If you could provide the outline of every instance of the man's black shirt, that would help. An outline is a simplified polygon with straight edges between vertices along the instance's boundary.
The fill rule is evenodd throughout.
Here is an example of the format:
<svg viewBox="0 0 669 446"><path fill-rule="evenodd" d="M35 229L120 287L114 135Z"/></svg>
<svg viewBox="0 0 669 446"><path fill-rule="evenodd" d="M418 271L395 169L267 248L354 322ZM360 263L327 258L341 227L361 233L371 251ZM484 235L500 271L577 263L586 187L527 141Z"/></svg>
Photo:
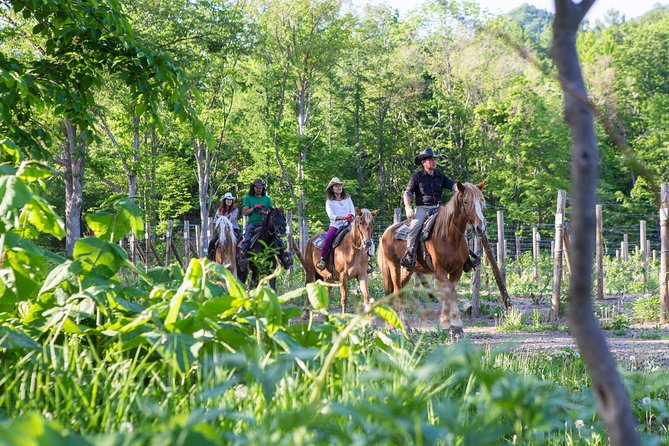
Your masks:
<svg viewBox="0 0 669 446"><path fill-rule="evenodd" d="M417 206L425 205L432 206L439 204L442 200L442 194L444 189L451 191L455 182L440 172L435 170L433 175L429 175L423 170L412 173L405 192L413 194Z"/></svg>

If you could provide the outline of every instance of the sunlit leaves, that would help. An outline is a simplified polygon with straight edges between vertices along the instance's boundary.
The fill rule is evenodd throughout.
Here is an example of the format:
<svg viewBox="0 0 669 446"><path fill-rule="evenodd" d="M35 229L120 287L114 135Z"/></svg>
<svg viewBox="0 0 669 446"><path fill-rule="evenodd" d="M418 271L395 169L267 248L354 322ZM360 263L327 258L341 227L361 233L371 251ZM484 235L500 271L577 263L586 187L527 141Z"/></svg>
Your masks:
<svg viewBox="0 0 669 446"><path fill-rule="evenodd" d="M109 243L94 237L88 237L77 240L74 247L73 255L74 259L80 262L84 270L90 272L94 272L108 278L113 277L119 270L127 258L126 252L117 245L112 243Z"/></svg>
<svg viewBox="0 0 669 446"><path fill-rule="evenodd" d="M126 196L114 196L102 203L102 208L108 207L113 208L111 212L106 211L94 213L87 216L86 220L89 226L99 238L116 244L120 239L126 236L131 232L139 237L143 229L143 222L140 209L131 199Z"/></svg>

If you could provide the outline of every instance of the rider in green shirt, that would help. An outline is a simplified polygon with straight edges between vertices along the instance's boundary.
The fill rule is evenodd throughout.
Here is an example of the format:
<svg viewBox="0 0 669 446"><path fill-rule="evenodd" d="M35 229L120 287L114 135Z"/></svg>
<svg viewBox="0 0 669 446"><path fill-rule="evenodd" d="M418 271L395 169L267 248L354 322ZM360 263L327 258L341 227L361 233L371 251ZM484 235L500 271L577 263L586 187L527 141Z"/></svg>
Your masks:
<svg viewBox="0 0 669 446"><path fill-rule="evenodd" d="M260 178L253 180L248 194L243 197L242 215L248 217L246 229L241 244L241 250L242 258L246 260L246 254L249 247L250 240L256 229L262 226L264 215L273 205L272 199L266 195L266 188L264 182ZM288 266L287 256L285 252L285 247L278 233L275 242L276 247L279 251L279 257L284 267Z"/></svg>

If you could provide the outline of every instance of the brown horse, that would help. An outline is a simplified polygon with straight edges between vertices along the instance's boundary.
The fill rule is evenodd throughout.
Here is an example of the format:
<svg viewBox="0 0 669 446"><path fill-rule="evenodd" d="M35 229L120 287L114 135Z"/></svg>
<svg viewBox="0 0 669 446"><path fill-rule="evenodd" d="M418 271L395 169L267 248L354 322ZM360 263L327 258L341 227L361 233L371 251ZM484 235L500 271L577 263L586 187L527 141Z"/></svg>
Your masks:
<svg viewBox="0 0 669 446"><path fill-rule="evenodd" d="M230 220L224 216L220 216L213 225L218 235L218 239L216 243L214 252L210 259L222 265L233 273L237 278L237 249L236 245L237 241L235 235L233 226Z"/></svg>
<svg viewBox="0 0 669 446"><path fill-rule="evenodd" d="M369 296L367 284L369 260L368 252L372 246L373 220L379 210L356 209L356 215L349 229L333 252L334 261L332 266L328 265L326 270L317 270L315 265L320 258L321 250L315 246L314 240L324 232L312 236L307 243L304 264L306 276L306 283L311 283L317 279L321 279L331 282L340 281L342 315L345 311L348 299L348 281L354 278L358 279L363 296L365 309L369 308ZM305 300L305 309L308 305L308 300Z"/></svg>
<svg viewBox="0 0 669 446"><path fill-rule="evenodd" d="M482 211L485 203L482 191L485 181L477 185L458 182L456 191L448 203L439 207L431 235L424 241L424 248L431 261L424 258L422 246L417 251L417 263L411 272L400 265L400 260L405 253L406 241L395 239L395 233L404 223L397 223L387 228L382 235L378 252L378 260L384 283L386 295L395 294L400 316L404 320L403 310L399 299L400 291L407 283L413 272L420 274L434 274L443 287L437 293L441 295L442 305L440 323L444 328L449 329L454 336L458 337L463 334L463 326L457 303L456 286L463 272L463 265L468 257L469 252L465 232L470 225L478 235L484 234L486 229L485 220Z"/></svg>

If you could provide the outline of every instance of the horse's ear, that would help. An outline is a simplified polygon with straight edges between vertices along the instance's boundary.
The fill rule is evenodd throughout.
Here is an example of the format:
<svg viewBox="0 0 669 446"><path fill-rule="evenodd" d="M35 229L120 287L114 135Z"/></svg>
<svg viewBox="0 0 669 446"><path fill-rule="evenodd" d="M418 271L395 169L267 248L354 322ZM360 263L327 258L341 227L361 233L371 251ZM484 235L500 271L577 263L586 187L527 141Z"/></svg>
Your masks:
<svg viewBox="0 0 669 446"><path fill-rule="evenodd" d="M359 207L358 209L357 206L355 209L356 215L360 216L362 213Z"/></svg>
<svg viewBox="0 0 669 446"><path fill-rule="evenodd" d="M477 183L477 187L481 190L484 188L487 183L487 180L484 180L478 184Z"/></svg>
<svg viewBox="0 0 669 446"><path fill-rule="evenodd" d="M461 181L457 181L456 185L459 192L463 192L465 191L465 187Z"/></svg>
<svg viewBox="0 0 669 446"><path fill-rule="evenodd" d="M374 217L378 214L379 210L377 209L378 210L371 211L372 216L374 216Z"/></svg>

